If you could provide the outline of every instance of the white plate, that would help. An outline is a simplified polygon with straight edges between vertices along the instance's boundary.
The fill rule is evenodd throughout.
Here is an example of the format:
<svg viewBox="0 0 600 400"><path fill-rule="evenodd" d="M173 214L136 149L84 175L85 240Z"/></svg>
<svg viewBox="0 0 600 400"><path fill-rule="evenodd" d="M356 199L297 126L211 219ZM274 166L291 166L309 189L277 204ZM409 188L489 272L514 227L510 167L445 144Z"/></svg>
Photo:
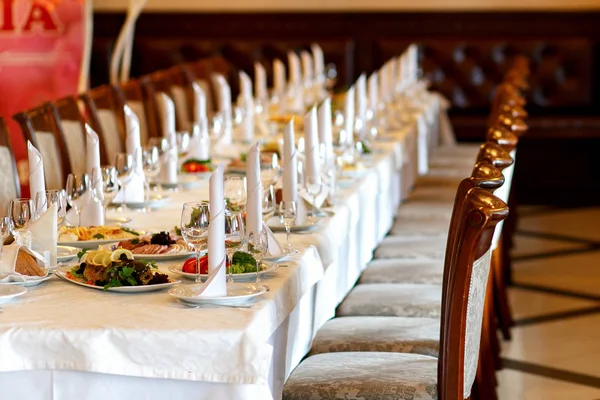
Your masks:
<svg viewBox="0 0 600 400"><path fill-rule="evenodd" d="M278 269L279 265L271 261L264 260L261 262L266 268L260 271L259 275L263 276L263 275L271 273ZM182 265L177 265L175 266L170 266L168 269L170 272L184 276L186 278L196 280L196 274L186 273L182 271ZM244 281L253 280L257 277L255 272L251 272L249 273L233 274L234 281ZM209 274L200 274L201 278L207 278Z"/></svg>
<svg viewBox="0 0 600 400"><path fill-rule="evenodd" d="M185 189L189 189L197 187L203 185L203 181L201 180L201 176L197 174L179 174L177 180L179 181L176 183L161 183L161 186L165 188L170 188L168 189L174 188L181 187ZM209 175L210 177L210 172Z"/></svg>
<svg viewBox="0 0 600 400"><path fill-rule="evenodd" d="M60 245L58 246L57 247L57 262L67 262L77 257L77 254L83 249L78 247L64 246Z"/></svg>
<svg viewBox="0 0 600 400"><path fill-rule="evenodd" d="M264 286L258 291L254 291L253 285L233 282L235 283L227 283L227 296L217 297L197 297L192 295L191 291L194 285L183 285L171 289L168 293L179 300L182 301L193 304L204 304L231 305L242 304L266 292L266 287Z"/></svg>
<svg viewBox="0 0 600 400"><path fill-rule="evenodd" d="M37 278L38 279L29 279L25 281L19 282L0 282L0 285L7 285L18 286L27 287L36 286L52 278L53 274L47 274L46 276Z"/></svg>
<svg viewBox="0 0 600 400"><path fill-rule="evenodd" d="M264 256L262 259L263 262L267 262L267 261L276 263L280 261L289 256L289 254L287 254L283 253L283 254L275 256Z"/></svg>
<svg viewBox="0 0 600 400"><path fill-rule="evenodd" d="M110 226L120 226L128 224L134 221L130 218L124 217L107 217L105 221L105 225Z"/></svg>
<svg viewBox="0 0 600 400"><path fill-rule="evenodd" d="M133 254L135 259L147 260L154 261L164 261L175 260L183 258L187 258L195 255L195 251L190 251L188 252L180 252L165 254Z"/></svg>
<svg viewBox="0 0 600 400"><path fill-rule="evenodd" d="M0 304L5 303L16 297L20 296L26 293L27 289L21 286L10 285L0 284Z"/></svg>
<svg viewBox="0 0 600 400"><path fill-rule="evenodd" d="M117 243L123 239L100 239L102 240L79 241L69 242L71 241L63 242L58 242L59 246L79 247L83 249L93 249L98 247L98 246L110 243Z"/></svg>
<svg viewBox="0 0 600 400"><path fill-rule="evenodd" d="M163 194L152 193L150 196L149 206L152 208L157 208L161 206L164 202L170 198L170 196ZM126 202L126 207L133 209L138 209L146 207L146 202ZM119 207L123 204L119 203L112 203L111 206Z"/></svg>
<svg viewBox="0 0 600 400"><path fill-rule="evenodd" d="M156 291L170 287L180 283L180 280L176 280L168 283L151 285L131 286L126 286L109 288L107 291L121 293L140 293ZM55 274L62 279L74 284L98 290L104 290L103 287L99 286L92 285L80 282L67 278L66 273L71 270L71 267L61 267L56 270ZM163 272L159 270L158 272Z"/></svg>
<svg viewBox="0 0 600 400"><path fill-rule="evenodd" d="M319 219L314 223L307 222L303 223L294 225L290 227L290 232L298 232L314 230L320 228L320 223L323 219ZM280 222L279 217L274 216L270 218L267 222L268 227L275 232L285 232L285 226Z"/></svg>

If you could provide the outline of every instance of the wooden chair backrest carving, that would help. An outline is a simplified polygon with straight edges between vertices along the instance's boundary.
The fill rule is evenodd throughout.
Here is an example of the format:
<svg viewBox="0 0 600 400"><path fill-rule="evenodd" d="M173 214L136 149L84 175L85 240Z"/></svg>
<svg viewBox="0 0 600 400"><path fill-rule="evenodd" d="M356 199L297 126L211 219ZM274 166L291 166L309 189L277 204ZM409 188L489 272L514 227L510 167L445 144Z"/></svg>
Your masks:
<svg viewBox="0 0 600 400"><path fill-rule="evenodd" d="M472 188L467 192L454 235L456 234L455 249L445 264L444 290L442 312L439 361L438 362L438 391L440 400L460 400L469 398L477 367L485 294L490 265L491 241L496 224L506 218L508 211L506 204L484 189Z"/></svg>
<svg viewBox="0 0 600 400"><path fill-rule="evenodd" d="M516 135L504 128L499 126L492 126L488 131L486 135L487 141L497 144L508 152L512 152L516 147L518 143L518 138Z"/></svg>
<svg viewBox="0 0 600 400"><path fill-rule="evenodd" d="M476 159L477 162L485 161L486 160L499 169L502 170L508 167L514 163L513 159L507 151L499 145L495 143L488 141L482 145Z"/></svg>
<svg viewBox="0 0 600 400"><path fill-rule="evenodd" d="M21 194L19 177L9 133L8 128L4 119L0 116L0 217L6 216L8 212L8 206L11 200L15 198L19 198Z"/></svg>

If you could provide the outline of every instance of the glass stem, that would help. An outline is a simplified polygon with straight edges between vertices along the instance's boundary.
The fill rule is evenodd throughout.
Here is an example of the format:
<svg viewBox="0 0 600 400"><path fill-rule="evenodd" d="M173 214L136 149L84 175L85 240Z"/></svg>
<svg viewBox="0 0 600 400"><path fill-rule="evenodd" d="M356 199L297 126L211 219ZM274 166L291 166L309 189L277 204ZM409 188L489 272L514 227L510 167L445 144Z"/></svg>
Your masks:
<svg viewBox="0 0 600 400"><path fill-rule="evenodd" d="M201 283L200 266L200 252L198 251L195 252L196 258L196 283Z"/></svg>
<svg viewBox="0 0 600 400"><path fill-rule="evenodd" d="M232 257L228 251L226 254L226 262L229 266L229 282L233 282L233 274L232 269L233 271L232 264ZM226 266L227 268L227 265Z"/></svg>
<svg viewBox="0 0 600 400"><path fill-rule="evenodd" d="M146 178L145 181L145 210L146 212L150 212L150 182L148 178Z"/></svg>
<svg viewBox="0 0 600 400"><path fill-rule="evenodd" d="M126 203L127 201L126 190L126 186L124 183L122 186L123 190L123 194L122 207L122 212L126 212L127 211L127 207Z"/></svg>
<svg viewBox="0 0 600 400"><path fill-rule="evenodd" d="M81 209L77 208L79 209L76 209L76 213L78 218L78 227L81 227Z"/></svg>
<svg viewBox="0 0 600 400"><path fill-rule="evenodd" d="M287 247L289 253L291 249L290 236L290 227L289 223L286 223L285 225L287 241Z"/></svg>

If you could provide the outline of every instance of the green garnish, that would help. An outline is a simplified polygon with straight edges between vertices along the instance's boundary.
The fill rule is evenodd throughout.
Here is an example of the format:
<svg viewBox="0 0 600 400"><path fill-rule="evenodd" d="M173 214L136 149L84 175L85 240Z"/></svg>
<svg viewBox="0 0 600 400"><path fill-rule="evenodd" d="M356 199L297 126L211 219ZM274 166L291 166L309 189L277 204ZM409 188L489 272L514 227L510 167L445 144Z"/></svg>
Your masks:
<svg viewBox="0 0 600 400"><path fill-rule="evenodd" d="M134 244L135 245L140 243L140 240L137 238L131 240L131 244Z"/></svg>
<svg viewBox="0 0 600 400"><path fill-rule="evenodd" d="M104 239L105 237L105 236L99 233L95 235L92 237L95 239Z"/></svg>
<svg viewBox="0 0 600 400"><path fill-rule="evenodd" d="M139 236L139 233L135 231L128 228L122 227L121 226L121 230L125 232L129 233L135 236Z"/></svg>
<svg viewBox="0 0 600 400"><path fill-rule="evenodd" d="M174 231L178 236L182 236L182 233L180 227L176 226L174 227Z"/></svg>
<svg viewBox="0 0 600 400"><path fill-rule="evenodd" d="M88 249L82 249L81 251L77 253L78 260L81 261L81 259L83 256L83 255L87 253Z"/></svg>
<svg viewBox="0 0 600 400"><path fill-rule="evenodd" d="M133 286L137 285L137 281L136 280L133 276L134 271L135 273L135 268L129 267L122 267L118 273L120 277L124 280L125 280Z"/></svg>

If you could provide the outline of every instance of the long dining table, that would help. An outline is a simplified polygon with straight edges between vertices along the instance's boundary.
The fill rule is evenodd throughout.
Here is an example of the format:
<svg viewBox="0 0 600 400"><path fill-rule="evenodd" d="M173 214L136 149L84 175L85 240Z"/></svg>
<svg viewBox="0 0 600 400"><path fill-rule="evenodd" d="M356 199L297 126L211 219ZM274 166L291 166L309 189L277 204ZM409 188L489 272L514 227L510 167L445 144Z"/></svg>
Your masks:
<svg viewBox="0 0 600 400"><path fill-rule="evenodd" d="M319 327L335 315L335 309L355 284L365 266L372 258L373 251L390 229L398 207L420 173L426 172L428 152L436 145L438 102L431 101L398 129L373 142L373 153L360 159L365 169L348 172L338 187L336 204L328 209L330 216L320 222L316 230L291 234L291 240L300 253L284 258L281 266L263 281L270 289L248 308L218 307L188 308L177 302L165 291L134 294L121 294L80 287L55 277L36 287L14 302L6 304L0 312L0 399L58 399L62 400L131 399L279 399L287 376L310 350L311 342ZM131 227L150 232L168 230L179 224L182 203L208 199L208 180L199 182L197 187L172 193L162 206L148 213L133 211L118 215L132 218ZM170 263L159 263L159 268L166 272ZM285 234L276 233L280 242L285 243ZM182 278L182 284L192 283Z"/></svg>

